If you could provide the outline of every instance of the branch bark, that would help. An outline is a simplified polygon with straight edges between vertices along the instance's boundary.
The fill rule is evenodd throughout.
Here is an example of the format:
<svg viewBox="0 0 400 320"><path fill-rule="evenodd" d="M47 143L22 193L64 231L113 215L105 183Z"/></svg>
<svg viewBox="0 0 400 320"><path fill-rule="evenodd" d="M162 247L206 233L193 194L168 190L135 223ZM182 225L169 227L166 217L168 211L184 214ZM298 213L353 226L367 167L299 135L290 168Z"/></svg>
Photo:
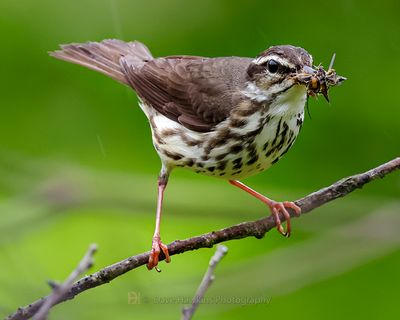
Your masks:
<svg viewBox="0 0 400 320"><path fill-rule="evenodd" d="M372 181L383 177L392 172L397 171L400 167L400 157L399 157L363 173L354 175L340 180L328 187L319 190L300 199L294 202L302 209L302 215L309 212L322 205L338 198L342 197ZM253 236L259 239L263 237L265 233L275 227L275 223L272 217L270 216L259 220L241 223L233 226L183 240L178 240L173 242L168 245L169 252L171 256L192 250L196 250L202 248L210 248L219 243L231 240ZM125 259L112 265L106 267L93 274L85 277L74 283L67 294L60 300L56 303L72 299L77 295L85 291L107 283L127 272L146 264L149 260L149 251ZM7 320L23 320L32 317L37 312L47 298L42 298L24 307L19 308L16 312L8 317ZM291 217L295 217L293 210L289 210ZM281 213L280 217L283 222L285 218ZM160 260L165 258L161 255Z"/></svg>

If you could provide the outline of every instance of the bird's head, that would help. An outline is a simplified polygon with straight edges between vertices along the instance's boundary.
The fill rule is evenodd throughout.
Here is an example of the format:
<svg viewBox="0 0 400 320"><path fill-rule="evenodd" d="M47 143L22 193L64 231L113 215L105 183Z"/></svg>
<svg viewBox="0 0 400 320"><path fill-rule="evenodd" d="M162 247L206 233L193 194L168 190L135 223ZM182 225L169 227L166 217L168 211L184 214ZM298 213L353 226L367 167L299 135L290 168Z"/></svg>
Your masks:
<svg viewBox="0 0 400 320"><path fill-rule="evenodd" d="M260 94L258 100L262 101L262 99L267 100L272 99L285 92L295 86L302 86L309 97L321 94L328 100L328 91L330 87L337 85L347 79L337 75L334 69L332 69L333 59L327 72L321 66L313 68L313 58L307 51L302 48L289 45L272 46L261 53L252 61L247 70L248 81L256 93L257 90Z"/></svg>

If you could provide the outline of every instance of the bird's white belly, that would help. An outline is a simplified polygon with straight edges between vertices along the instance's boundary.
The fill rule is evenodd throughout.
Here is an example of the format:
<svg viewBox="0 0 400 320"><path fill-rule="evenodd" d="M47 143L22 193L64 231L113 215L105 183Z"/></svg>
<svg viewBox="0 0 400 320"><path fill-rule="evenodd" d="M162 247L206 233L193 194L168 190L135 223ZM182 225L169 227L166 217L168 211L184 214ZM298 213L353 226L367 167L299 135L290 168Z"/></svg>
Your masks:
<svg viewBox="0 0 400 320"><path fill-rule="evenodd" d="M217 130L205 133L193 131L153 110L149 117L151 123L154 145L164 165L169 168L178 167L183 167L202 174L228 179L241 179L265 170L278 161L294 142L303 123L305 95L304 90L294 93L298 95L293 98L293 93L289 89L288 95L266 110L257 112L246 118L246 126L239 128L233 128L230 124L230 120L226 120L218 125ZM226 140L220 137L220 141L215 142L224 132L228 132ZM257 134L247 137L246 134L257 130ZM146 105L141 107L145 109Z"/></svg>

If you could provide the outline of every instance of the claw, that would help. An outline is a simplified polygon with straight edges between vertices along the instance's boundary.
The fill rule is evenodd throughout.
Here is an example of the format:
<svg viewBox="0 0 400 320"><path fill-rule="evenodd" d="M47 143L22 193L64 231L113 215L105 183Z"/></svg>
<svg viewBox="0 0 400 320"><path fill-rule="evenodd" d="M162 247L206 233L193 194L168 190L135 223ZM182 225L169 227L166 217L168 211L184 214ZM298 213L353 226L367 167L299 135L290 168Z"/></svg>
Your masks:
<svg viewBox="0 0 400 320"><path fill-rule="evenodd" d="M149 258L149 261L147 265L148 270L155 268L157 272L161 272L161 270L157 267L159 260L159 256L161 251L164 253L166 262L169 263L171 260L169 253L168 248L165 244L162 243L159 237L154 237L153 240L152 247Z"/></svg>
<svg viewBox="0 0 400 320"><path fill-rule="evenodd" d="M159 246L160 244L161 249L163 252L165 256L165 262L168 263L171 261L170 255L169 254L168 247L160 241Z"/></svg>
<svg viewBox="0 0 400 320"><path fill-rule="evenodd" d="M291 226L290 215L288 211L287 212L287 208L289 208L293 209L297 217L298 216L299 216L301 212L301 208L296 205L295 203L286 201L284 202L278 202L272 201L268 203L265 203L269 206L275 221L278 232L282 234L282 235L286 237L290 237L291 233ZM281 222L279 215L280 211L284 215L286 222L287 226L286 231L284 229Z"/></svg>
<svg viewBox="0 0 400 320"><path fill-rule="evenodd" d="M281 223L279 216L279 211L275 207L271 207L272 213L273 216L275 221L278 232L282 234L282 235L286 237L287 235L287 231L286 233Z"/></svg>

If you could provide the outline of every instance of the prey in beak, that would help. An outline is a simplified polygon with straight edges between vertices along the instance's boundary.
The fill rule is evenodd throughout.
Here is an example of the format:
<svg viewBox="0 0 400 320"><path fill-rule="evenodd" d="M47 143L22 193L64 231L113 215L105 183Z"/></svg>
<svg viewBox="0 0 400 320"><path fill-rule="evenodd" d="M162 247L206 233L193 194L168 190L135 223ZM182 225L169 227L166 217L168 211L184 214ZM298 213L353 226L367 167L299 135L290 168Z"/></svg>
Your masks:
<svg viewBox="0 0 400 320"><path fill-rule="evenodd" d="M336 72L333 68L333 64L335 59L335 53L332 58L331 62L327 71L325 71L322 65L312 68L308 66L304 66L302 72L295 75L297 83L305 85L307 89L307 96L316 96L321 93L329 103L329 97L328 92L330 88L339 85L347 79L347 78L337 75Z"/></svg>

